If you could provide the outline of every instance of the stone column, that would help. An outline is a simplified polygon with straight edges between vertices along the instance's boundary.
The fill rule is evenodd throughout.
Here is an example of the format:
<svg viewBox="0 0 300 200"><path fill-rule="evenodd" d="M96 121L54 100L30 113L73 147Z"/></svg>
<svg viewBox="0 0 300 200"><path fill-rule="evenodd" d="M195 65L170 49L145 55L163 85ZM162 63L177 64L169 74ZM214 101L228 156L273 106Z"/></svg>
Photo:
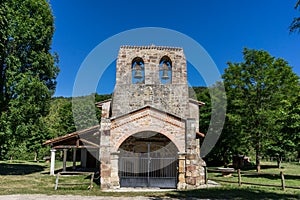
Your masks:
<svg viewBox="0 0 300 200"><path fill-rule="evenodd" d="M55 154L56 150L55 149L51 149L50 152L51 152L50 161L51 161L50 166L50 175L55 175L54 171L55 173Z"/></svg>
<svg viewBox="0 0 300 200"><path fill-rule="evenodd" d="M193 118L188 118L186 121L186 128L185 132L186 131L185 135L186 137L186 152L188 153L189 149L194 148L193 145L195 145L196 134L196 130L195 119Z"/></svg>
<svg viewBox="0 0 300 200"><path fill-rule="evenodd" d="M112 153L111 154L111 185L114 189L119 188L120 188L119 170L119 153L121 152L114 152Z"/></svg>
<svg viewBox="0 0 300 200"><path fill-rule="evenodd" d="M67 155L67 149L63 149L63 170L61 171L65 172L66 171L66 167Z"/></svg>
<svg viewBox="0 0 300 200"><path fill-rule="evenodd" d="M195 137L196 130L195 127L195 119L187 119L186 124L186 153L185 167L186 171L185 172L185 176L186 188L188 189L192 189L197 188L205 182L205 175L204 166L206 165L204 161L200 158L200 147L199 142Z"/></svg>
<svg viewBox="0 0 300 200"><path fill-rule="evenodd" d="M100 177L101 177L100 181L101 189L110 189L111 187L111 161L110 142L110 120L108 119L102 119L101 123L101 127L100 134L101 134L100 141Z"/></svg>
<svg viewBox="0 0 300 200"><path fill-rule="evenodd" d="M101 146L100 151L101 156L100 161L100 174L101 180L100 178L101 189L110 189L111 187L111 164L110 151L110 147L107 147Z"/></svg>
<svg viewBox="0 0 300 200"><path fill-rule="evenodd" d="M185 189L186 185L185 180L185 153L178 153L178 180L177 189Z"/></svg>

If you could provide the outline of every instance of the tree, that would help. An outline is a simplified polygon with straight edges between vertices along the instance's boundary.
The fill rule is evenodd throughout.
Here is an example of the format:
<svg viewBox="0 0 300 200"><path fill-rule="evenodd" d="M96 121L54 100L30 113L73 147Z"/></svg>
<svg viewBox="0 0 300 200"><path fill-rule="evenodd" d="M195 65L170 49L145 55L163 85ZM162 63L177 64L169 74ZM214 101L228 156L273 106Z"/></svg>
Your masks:
<svg viewBox="0 0 300 200"><path fill-rule="evenodd" d="M275 128L277 128L277 133L281 134L274 134L268 146L267 151L272 156L277 156L277 165L279 169L283 156L289 157L288 156L296 157L297 151L299 155L300 139L300 98L299 87L298 92L294 101L289 101L283 100L282 103L283 107L278 110L277 115L273 117L276 121L276 125Z"/></svg>
<svg viewBox="0 0 300 200"><path fill-rule="evenodd" d="M42 137L36 137L44 131L36 130L40 125L42 117L48 114L50 100L55 90L56 84L56 78L59 70L56 65L57 61L57 55L50 54L52 38L54 30L54 22L51 10L49 4L43 0L2 0L0 3L0 96L0 158L4 158L6 153L10 150L12 152L22 144L26 143L27 147L39 145L32 145L31 141L36 141L33 143L41 143ZM33 150L38 152L38 149Z"/></svg>
<svg viewBox="0 0 300 200"><path fill-rule="evenodd" d="M72 99L68 98L58 97L60 98L52 98L51 103L50 109L48 115L44 118L45 128L47 132L47 138L45 139L51 139L74 132L76 130L73 118L72 109L72 105L71 100Z"/></svg>
<svg viewBox="0 0 300 200"><path fill-rule="evenodd" d="M207 137L213 138L220 137L217 143L212 150L204 158L208 165L214 165L212 166L221 165L228 166L230 161L233 150L236 149L235 142L232 138L228 137L224 131L229 131L229 129L221 131L220 128L222 128L221 121L224 120L215 116L214 118L212 115L212 109L217 113L224 112L225 114L226 104L226 98L222 89L222 85L220 82L216 82L215 84L209 87L192 87L195 93L198 100L203 102L206 104L200 108L199 127L200 132L207 133L209 132L210 136ZM201 144L201 150L205 149L204 143ZM213 108L212 107L212 102L216 103ZM219 133L223 133L219 137ZM209 145L213 145L211 142Z"/></svg>
<svg viewBox="0 0 300 200"><path fill-rule="evenodd" d="M228 67L223 75L224 83L226 90L229 108L227 112L228 121L237 121L237 124L231 123L231 130L235 137L243 138L256 152L256 160L257 170L260 171L260 161L261 153L267 149L267 145L270 145L272 140L275 135L282 135L281 131L286 124L279 124L280 116L281 111L288 112L288 107L286 107L284 102L293 103L298 93L299 85L298 77L293 71L286 61L280 58L277 59L271 56L267 51L244 49L244 62L236 63L228 62ZM229 126L225 126L225 131Z"/></svg>
<svg viewBox="0 0 300 200"><path fill-rule="evenodd" d="M300 34L300 17L295 17L292 22L289 28L290 28L290 32L294 32L298 31ZM300 0L298 0L295 5L295 9L300 8Z"/></svg>

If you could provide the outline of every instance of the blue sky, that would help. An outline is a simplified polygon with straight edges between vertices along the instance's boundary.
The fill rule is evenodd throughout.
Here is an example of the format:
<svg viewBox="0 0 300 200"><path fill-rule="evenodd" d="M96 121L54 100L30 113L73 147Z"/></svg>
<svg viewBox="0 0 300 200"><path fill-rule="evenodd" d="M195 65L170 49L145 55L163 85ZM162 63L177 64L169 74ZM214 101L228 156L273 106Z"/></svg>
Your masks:
<svg viewBox="0 0 300 200"><path fill-rule="evenodd" d="M55 18L55 26L56 30L53 39L52 49L59 54L60 59L59 66L61 71L57 79L57 87L55 96L72 96L73 86L77 72L87 55L101 42L114 35L127 30L143 27L160 27L175 30L185 34L195 40L205 48L222 74L227 62L242 62L242 51L244 47L267 50L273 56L283 58L289 62L295 72L300 76L300 34L289 34L288 28L293 18L300 15L299 11L294 10L295 0L230 0L226 1L218 0L153 0L149 1L135 0L84 0L51 0L50 2ZM113 92L115 80L115 67L114 63L107 68L101 79L97 91L103 94ZM188 70L188 82L195 87L204 84L200 76L190 64Z"/></svg>

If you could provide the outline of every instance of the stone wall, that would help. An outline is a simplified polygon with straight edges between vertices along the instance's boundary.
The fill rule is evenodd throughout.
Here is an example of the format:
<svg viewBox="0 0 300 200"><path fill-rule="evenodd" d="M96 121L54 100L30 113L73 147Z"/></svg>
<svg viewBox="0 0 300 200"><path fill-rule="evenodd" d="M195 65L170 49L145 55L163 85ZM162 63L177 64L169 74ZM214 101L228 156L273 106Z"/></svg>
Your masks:
<svg viewBox="0 0 300 200"><path fill-rule="evenodd" d="M201 159L200 154L200 143L198 139L196 139L196 126L197 128L196 120L192 118L186 120L186 151L185 164L185 188L191 189L192 188L197 188L205 183L205 169L206 163ZM181 184L181 188L182 186L183 188L184 184Z"/></svg>
<svg viewBox="0 0 300 200"><path fill-rule="evenodd" d="M190 101L189 104L189 118L191 118L195 119L195 123L196 125L195 124L196 131L199 131L199 113L200 115L199 110L199 105L195 103Z"/></svg>
<svg viewBox="0 0 300 200"><path fill-rule="evenodd" d="M170 139L176 146L179 152L185 152L185 121L165 113L149 107L140 110L132 113L123 117L120 117L116 119L112 119L110 139L111 143L111 151L113 152L118 151L118 147L130 136L136 133L142 132L149 131L160 133L164 135Z"/></svg>
<svg viewBox="0 0 300 200"><path fill-rule="evenodd" d="M200 148L199 141L200 140L196 139L191 142L190 148L187 149L185 163L185 170L186 168L185 177L185 184L186 182L185 188L188 189L192 189L197 188L202 185L205 184L205 168L206 164L199 155Z"/></svg>
<svg viewBox="0 0 300 200"><path fill-rule="evenodd" d="M188 97L188 89L186 73L186 62L182 47L181 48L159 47L155 46L137 47L124 46L120 48L117 62L116 79L116 85L114 91L112 109L112 116L119 116L146 105L150 105L156 108L176 115L185 118L189 116ZM161 84L159 76L159 62L163 56L168 56L172 62L172 75L170 84ZM132 60L137 57L142 58L144 62L145 74L145 80L144 84L132 84Z"/></svg>

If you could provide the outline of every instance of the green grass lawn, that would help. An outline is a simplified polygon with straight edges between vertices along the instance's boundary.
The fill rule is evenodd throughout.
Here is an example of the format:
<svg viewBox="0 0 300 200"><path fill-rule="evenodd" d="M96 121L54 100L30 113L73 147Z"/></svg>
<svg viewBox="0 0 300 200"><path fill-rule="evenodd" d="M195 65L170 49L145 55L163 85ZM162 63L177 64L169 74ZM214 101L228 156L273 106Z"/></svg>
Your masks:
<svg viewBox="0 0 300 200"><path fill-rule="evenodd" d="M46 194L50 195L59 194L63 195L67 194L72 195L103 196L142 196L140 195L156 197L175 197L186 198L191 197L217 199L300 199L300 190L290 189L283 191L279 188L251 186L237 186L237 184L232 184L222 183L221 187L192 190L179 191L153 192L105 192L99 190L99 186L95 182L93 190L88 190L86 185L68 187L70 186L59 187L55 192L54 188L55 184L55 176L49 176L49 163L40 163L23 161L2 162L0 162L0 195L11 194ZM300 174L300 165L294 164L285 164L284 162L283 166L286 174ZM260 178L252 177L242 177L248 181L267 182L276 181L269 177ZM68 178L68 181L75 182L79 182L88 177L80 176L75 176L77 177ZM279 173L280 169L270 168L262 170L265 172L272 172ZM56 169L62 169L62 162L56 162ZM298 184L300 187L300 181L298 180L291 179L291 184ZM215 174L215 178L222 179L226 177L220 177L219 174ZM213 177L213 173L209 173L209 177ZM226 178L227 179L236 179L236 177ZM276 183L280 184L280 179ZM71 162L67 165L72 166ZM61 181L65 181L62 178Z"/></svg>
<svg viewBox="0 0 300 200"><path fill-rule="evenodd" d="M221 173L213 172L208 174L208 179L212 179L220 183L225 187L250 188L256 188L260 190L279 193L284 194L291 194L300 195L300 189L292 189L286 188L286 190L282 191L280 186L281 186L280 172L282 171L285 175L285 186L295 186L300 187L300 163L283 163L281 168L277 168L275 162L263 162L260 174L257 174L255 169L245 170L241 170L247 174L242 174L241 177L242 182L245 182L261 184L272 184L277 185L280 187L258 186L250 186L243 183L241 187L238 186L238 177L237 173L233 173L228 177L224 177ZM228 183L222 181L232 181L236 183Z"/></svg>
<svg viewBox="0 0 300 200"><path fill-rule="evenodd" d="M252 174L242 174L242 182L250 182L257 183L272 184L281 185L280 172L282 171L285 175L285 180L286 186L296 186L300 187L300 164L298 163L283 163L281 167L282 168L276 168L276 163L274 162L263 162L262 165L261 174L256 174L256 170L255 169L249 170L241 170L245 172L249 172ZM222 180L227 181L225 180L233 181L237 183L238 181L238 177L236 173L233 173L231 177L223 177L221 173L209 173L209 178L222 181ZM264 173L268 173L269 174L264 174ZM270 175L273 174L275 175Z"/></svg>

